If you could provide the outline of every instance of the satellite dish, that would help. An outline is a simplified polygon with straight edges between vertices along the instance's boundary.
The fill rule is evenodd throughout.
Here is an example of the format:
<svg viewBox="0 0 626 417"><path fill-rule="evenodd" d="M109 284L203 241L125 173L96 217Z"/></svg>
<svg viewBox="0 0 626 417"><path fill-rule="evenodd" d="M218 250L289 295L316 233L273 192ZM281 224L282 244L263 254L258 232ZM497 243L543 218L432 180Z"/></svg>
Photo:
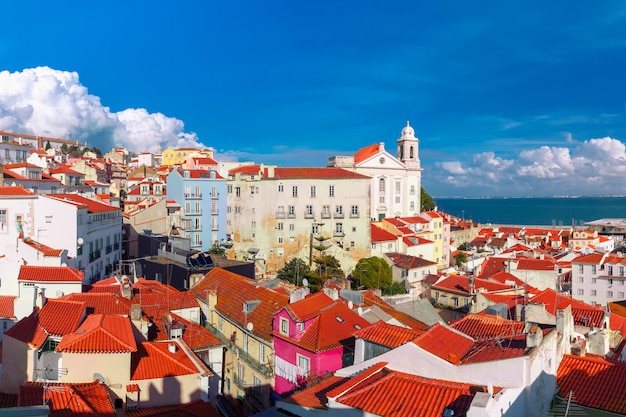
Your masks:
<svg viewBox="0 0 626 417"><path fill-rule="evenodd" d="M93 375L93 379L98 381L103 384L107 381L106 380L102 375L98 373L94 373Z"/></svg>
<svg viewBox="0 0 626 417"><path fill-rule="evenodd" d="M308 287L308 279L306 278L305 277L302 281L302 285L306 287L307 285Z"/></svg>
<svg viewBox="0 0 626 417"><path fill-rule="evenodd" d="M80 236L77 240L77 244L79 245L83 245L84 241L85 240L81 237Z"/></svg>
<svg viewBox="0 0 626 417"><path fill-rule="evenodd" d="M57 298L60 298L64 296L64 295L63 291L59 290L57 290L56 293Z"/></svg>
<svg viewBox="0 0 626 417"><path fill-rule="evenodd" d="M254 326L253 327L253 323L252 322L248 322L246 326L246 327L248 331L252 331Z"/></svg>
<svg viewBox="0 0 626 417"><path fill-rule="evenodd" d="M353 301L349 300L348 303L348 307L349 309L353 309Z"/></svg>

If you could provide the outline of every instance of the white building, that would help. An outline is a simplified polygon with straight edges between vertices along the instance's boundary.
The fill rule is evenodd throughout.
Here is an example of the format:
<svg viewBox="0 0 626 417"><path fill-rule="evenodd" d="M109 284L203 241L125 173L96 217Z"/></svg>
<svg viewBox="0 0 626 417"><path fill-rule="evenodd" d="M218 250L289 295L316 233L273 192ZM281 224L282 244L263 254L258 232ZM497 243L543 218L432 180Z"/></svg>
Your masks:
<svg viewBox="0 0 626 417"><path fill-rule="evenodd" d="M370 256L370 177L339 168L281 168L273 166L254 165L240 167L230 171L227 181L226 231L228 240L233 245L228 251L229 258L256 260L257 274L273 273L281 269L287 261L295 257L310 261L322 254L331 255L338 259L345 273L351 271L359 259Z"/></svg>
<svg viewBox="0 0 626 417"><path fill-rule="evenodd" d="M626 257L609 254L595 253L588 255L580 256L572 261L572 276L571 285L573 298L580 300L588 304L606 307L611 302L626 300Z"/></svg>
<svg viewBox="0 0 626 417"><path fill-rule="evenodd" d="M421 168L419 156L419 140L415 136L414 130L408 123L402 130L401 136L397 141L397 154L395 155L386 150L383 142L360 149L354 156L336 156L329 159L328 166L344 168L371 177L370 192L371 196L370 211L372 218L378 220L388 217L419 215L421 210L420 194L421 190Z"/></svg>

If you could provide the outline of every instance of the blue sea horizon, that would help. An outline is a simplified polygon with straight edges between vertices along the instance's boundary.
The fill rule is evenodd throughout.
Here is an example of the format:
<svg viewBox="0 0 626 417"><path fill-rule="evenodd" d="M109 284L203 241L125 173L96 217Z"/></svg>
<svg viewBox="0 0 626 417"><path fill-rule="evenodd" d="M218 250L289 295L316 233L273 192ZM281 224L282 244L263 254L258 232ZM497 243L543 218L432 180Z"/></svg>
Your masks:
<svg viewBox="0 0 626 417"><path fill-rule="evenodd" d="M560 196L558 197L502 197L466 198L433 198L438 209L451 215L485 224L537 225L550 226L581 226L588 222L605 218L626 218L626 196L593 197L575 196Z"/></svg>

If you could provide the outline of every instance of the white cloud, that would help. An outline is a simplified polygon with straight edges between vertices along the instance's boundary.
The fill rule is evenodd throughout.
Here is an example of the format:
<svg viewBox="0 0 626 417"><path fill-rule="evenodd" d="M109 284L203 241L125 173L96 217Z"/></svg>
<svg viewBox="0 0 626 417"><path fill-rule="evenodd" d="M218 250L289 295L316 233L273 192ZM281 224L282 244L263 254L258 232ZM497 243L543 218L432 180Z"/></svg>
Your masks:
<svg viewBox="0 0 626 417"><path fill-rule="evenodd" d="M434 195L503 196L551 195L609 195L626 194L623 178L626 173L626 145L619 140L607 137L577 143L571 140L572 148L547 146L521 151L516 159L503 159L490 152L477 153L468 161L450 161L435 163L429 183L436 184Z"/></svg>
<svg viewBox="0 0 626 417"><path fill-rule="evenodd" d="M123 146L135 152L154 151L159 147L206 147L200 143L196 134L184 132L184 123L176 118L168 117L160 113L149 113L144 109L129 109L114 113L100 103L100 98L89 94L87 88L81 84L77 73L52 69L48 67L38 67L13 73L6 71L0 72L0 130L12 132L69 139L85 142L90 146L94 145L105 151L113 147Z"/></svg>

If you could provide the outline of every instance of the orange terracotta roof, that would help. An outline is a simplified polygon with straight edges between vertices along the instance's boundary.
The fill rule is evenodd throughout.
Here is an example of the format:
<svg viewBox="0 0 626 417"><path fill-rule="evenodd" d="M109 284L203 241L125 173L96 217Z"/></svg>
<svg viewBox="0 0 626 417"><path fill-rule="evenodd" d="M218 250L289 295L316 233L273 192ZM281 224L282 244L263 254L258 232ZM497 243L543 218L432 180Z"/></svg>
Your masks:
<svg viewBox="0 0 626 417"><path fill-rule="evenodd" d="M173 319L183 324L184 326L182 338L189 347L195 351L223 345L223 343L213 334L203 326L189 321L177 315L172 314Z"/></svg>
<svg viewBox="0 0 626 417"><path fill-rule="evenodd" d="M578 300L572 298L566 295L558 293L555 290L547 289L529 299L529 302L543 304L549 313L556 316L557 310L561 310L571 305L572 313L576 325L587 327L593 326L597 328L603 328L605 310L599 307L595 307Z"/></svg>
<svg viewBox="0 0 626 417"><path fill-rule="evenodd" d="M36 310L28 316L22 319L4 333L4 336L8 336L14 339L18 340L31 346L31 347L38 348L43 345L47 338L47 335L43 328L39 324L37 318L40 310Z"/></svg>
<svg viewBox="0 0 626 417"><path fill-rule="evenodd" d="M372 223L371 224L371 239L372 243L388 242L397 240L396 236L389 232L379 227Z"/></svg>
<svg viewBox="0 0 626 417"><path fill-rule="evenodd" d="M73 333L64 336L56 349L57 352L90 353L113 353L136 352L137 348L130 319L127 317L112 315L93 314L88 316L77 330Z"/></svg>
<svg viewBox="0 0 626 417"><path fill-rule="evenodd" d="M370 326L369 322L350 309L343 302L335 302L332 304L321 308L321 309L311 323L307 325L299 340L294 339L284 336L278 332L273 336L284 339L295 345L312 352L322 352L342 347L342 341L351 338L354 333L359 330Z"/></svg>
<svg viewBox="0 0 626 417"><path fill-rule="evenodd" d="M41 252L44 257L59 257L63 251L62 249L55 249L48 246L35 241L29 238L22 239L25 244L26 244L38 251Z"/></svg>
<svg viewBox="0 0 626 417"><path fill-rule="evenodd" d="M327 409L327 393L348 380L350 378L345 378L334 376L330 376L330 377L316 384L311 387L295 393L285 400L285 402L299 405L306 408L323 409Z"/></svg>
<svg viewBox="0 0 626 417"><path fill-rule="evenodd" d="M16 296L0 295L0 318L15 318L14 305L15 299L18 297Z"/></svg>
<svg viewBox="0 0 626 417"><path fill-rule="evenodd" d="M517 270L535 270L550 271L554 271L556 263L551 259L519 259L517 265Z"/></svg>
<svg viewBox="0 0 626 417"><path fill-rule="evenodd" d="M116 416L112 399L108 393L106 386L97 381L87 383L55 383L47 382L45 393L43 382L26 382L20 386L19 393L18 406L23 407L28 406L41 405L44 398L50 410L50 417L80 416L89 417L112 417Z"/></svg>
<svg viewBox="0 0 626 417"><path fill-rule="evenodd" d="M375 155L379 153L379 144L373 144L360 149L354 154L354 160L355 164L361 163L365 160L370 158Z"/></svg>
<svg viewBox="0 0 626 417"><path fill-rule="evenodd" d="M16 186L0 186L0 196L33 196L36 194L35 193L26 189L23 186L20 185Z"/></svg>
<svg viewBox="0 0 626 417"><path fill-rule="evenodd" d="M465 295L466 294L470 294L469 281L469 277L460 275L451 275L432 286L432 289L442 291L452 292ZM514 286L486 280L478 278L474 278L474 289L477 290L481 288L485 289L486 292L490 292L508 290L515 287Z"/></svg>
<svg viewBox="0 0 626 417"><path fill-rule="evenodd" d="M19 272L18 281L51 282L66 282L83 283L84 272L65 266L40 266L22 265Z"/></svg>
<svg viewBox="0 0 626 417"><path fill-rule="evenodd" d="M508 284L506 283L511 282L519 286L523 286L524 282L512 274L504 271L500 271L493 274L488 277L492 280L499 282L503 284ZM487 278L483 275L481 276Z"/></svg>
<svg viewBox="0 0 626 417"><path fill-rule="evenodd" d="M566 354L561 361L557 374L557 385L559 389L557 395L566 400L571 396L572 402L584 406L622 415L626 415L626 363L609 361L598 357L582 357Z"/></svg>
<svg viewBox="0 0 626 417"><path fill-rule="evenodd" d="M450 329L439 323L435 323L429 329L413 340L414 344L440 358L454 364L460 364L463 357L472 350L475 344L474 340L470 337Z"/></svg>
<svg viewBox="0 0 626 417"><path fill-rule="evenodd" d="M132 301L109 292L89 292L87 293L73 293L65 295L60 299L71 301L77 301L85 303L88 314L99 314L122 315L130 316Z"/></svg>
<svg viewBox="0 0 626 417"><path fill-rule="evenodd" d="M272 341L272 322L274 313L289 303L289 297L258 285L255 281L221 268L214 268L199 282L190 290L199 300L206 300L208 292L216 291L217 295L216 311L243 328L249 323L253 323L253 333L267 341ZM243 311L244 301L262 300L249 314Z"/></svg>
<svg viewBox="0 0 626 417"><path fill-rule="evenodd" d="M77 194L48 194L48 197L57 199L63 201L69 201L86 207L89 213L99 213L117 211L121 211L120 207L115 207Z"/></svg>
<svg viewBox="0 0 626 417"><path fill-rule="evenodd" d="M450 324L455 329L477 340L484 339L490 339L495 337L508 336L522 334L525 326L524 322L513 321L504 319L498 316L488 315L478 315L470 314Z"/></svg>
<svg viewBox="0 0 626 417"><path fill-rule="evenodd" d="M79 325L85 311L85 303L55 299L49 299L39 313L38 318L39 324L48 334L53 335L63 336L75 331Z"/></svg>
<svg viewBox="0 0 626 417"><path fill-rule="evenodd" d="M282 168L276 167L274 171L274 179L369 179L371 177L341 168L329 167L316 168L307 167L299 168ZM268 179L267 167L263 177Z"/></svg>
<svg viewBox="0 0 626 417"><path fill-rule="evenodd" d="M311 294L302 300L290 304L285 307L286 310L294 320L302 322L306 321L318 315L322 309L332 305L335 301L323 292L316 292L318 293Z"/></svg>
<svg viewBox="0 0 626 417"><path fill-rule="evenodd" d="M398 253L386 253L385 256L389 258L393 261L394 265L399 268L406 269L423 268L435 265L438 263L426 259L415 256Z"/></svg>
<svg viewBox="0 0 626 417"><path fill-rule="evenodd" d="M409 342L418 336L423 332L387 323L380 321L370 326L354 333L354 336L377 344L390 347L395 348Z"/></svg>
<svg viewBox="0 0 626 417"><path fill-rule="evenodd" d="M163 378L167 376L177 376L201 373L196 367L185 351L176 341L171 341L167 342L143 342L138 345L138 350L132 354L131 365L131 380L145 380L159 378ZM170 343L177 347L175 352L170 351Z"/></svg>

